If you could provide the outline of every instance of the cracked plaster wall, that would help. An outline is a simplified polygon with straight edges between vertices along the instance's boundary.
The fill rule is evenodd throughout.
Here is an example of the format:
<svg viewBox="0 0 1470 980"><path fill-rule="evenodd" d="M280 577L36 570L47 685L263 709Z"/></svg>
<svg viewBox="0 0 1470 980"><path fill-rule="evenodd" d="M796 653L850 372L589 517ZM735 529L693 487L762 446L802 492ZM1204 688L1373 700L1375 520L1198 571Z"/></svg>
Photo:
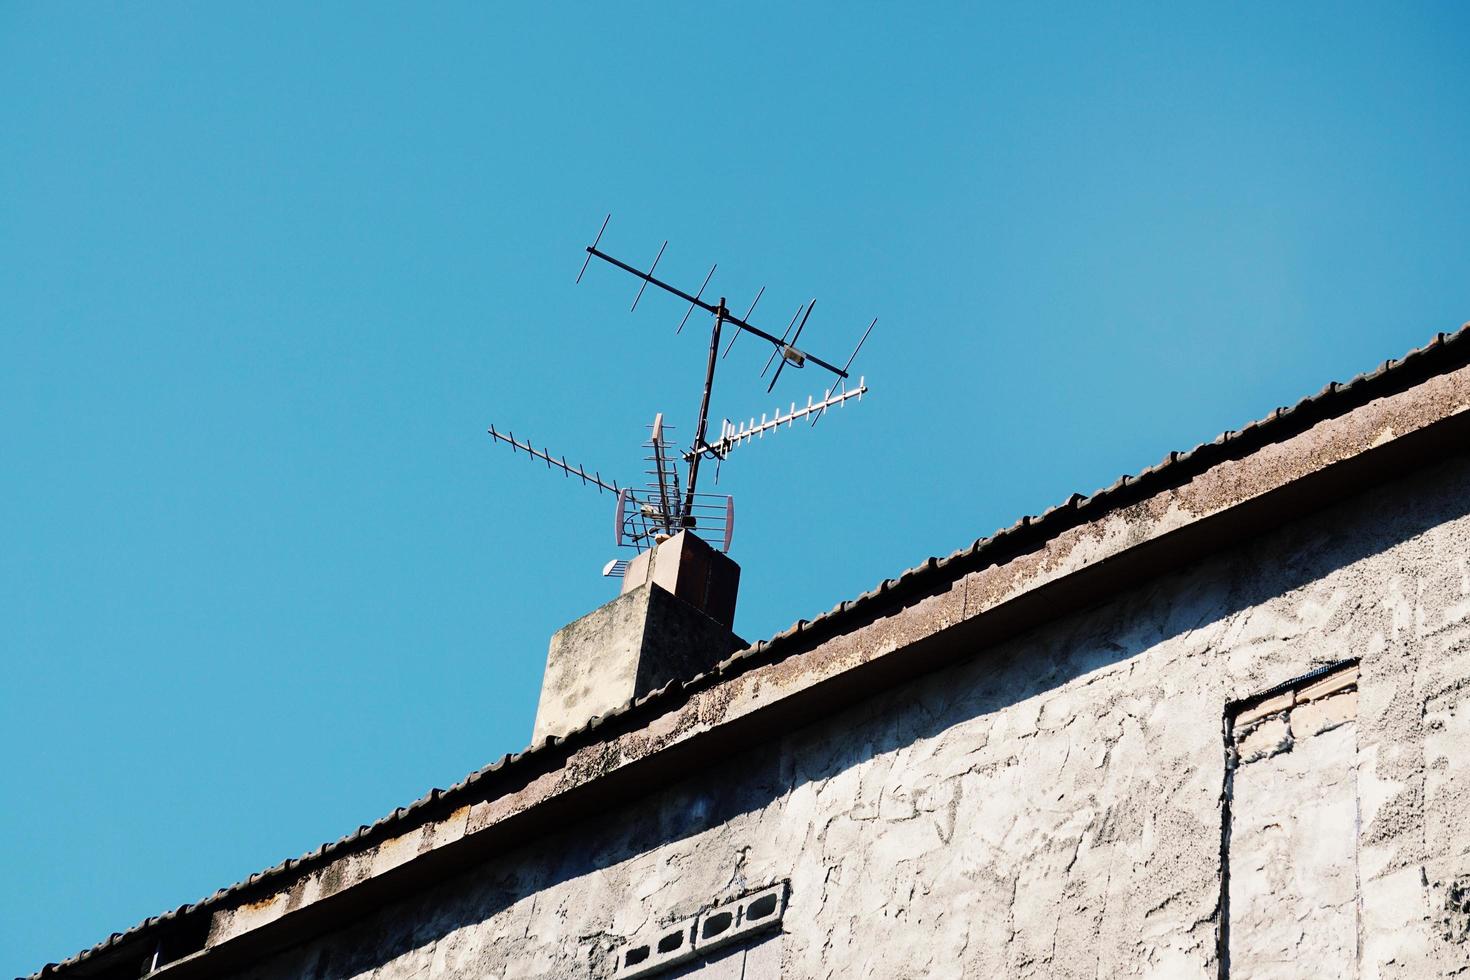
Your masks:
<svg viewBox="0 0 1470 980"><path fill-rule="evenodd" d="M636 935L774 881L791 880L780 948L784 977L1216 977L1220 898L1224 704L1324 664L1361 656L1356 723L1359 889L1353 976L1444 977L1470 968L1470 827L1464 819L1470 791L1470 464L1460 458L1365 495L1187 570L1145 584L872 701L772 739L631 806L486 863L345 929L236 973L238 979L607 977L617 948Z"/></svg>

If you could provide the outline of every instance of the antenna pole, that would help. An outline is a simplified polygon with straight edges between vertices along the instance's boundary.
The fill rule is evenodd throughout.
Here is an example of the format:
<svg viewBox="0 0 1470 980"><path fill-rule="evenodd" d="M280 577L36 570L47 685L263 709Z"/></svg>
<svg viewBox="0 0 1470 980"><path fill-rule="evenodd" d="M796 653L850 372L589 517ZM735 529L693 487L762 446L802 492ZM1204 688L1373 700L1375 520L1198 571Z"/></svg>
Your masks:
<svg viewBox="0 0 1470 980"><path fill-rule="evenodd" d="M721 297L718 305L714 311L714 322L707 364L706 375L690 462L684 520L685 526L691 526L697 479L700 460L707 447L705 441L708 417L708 409L719 351L719 343L722 326L728 314L725 298Z"/></svg>

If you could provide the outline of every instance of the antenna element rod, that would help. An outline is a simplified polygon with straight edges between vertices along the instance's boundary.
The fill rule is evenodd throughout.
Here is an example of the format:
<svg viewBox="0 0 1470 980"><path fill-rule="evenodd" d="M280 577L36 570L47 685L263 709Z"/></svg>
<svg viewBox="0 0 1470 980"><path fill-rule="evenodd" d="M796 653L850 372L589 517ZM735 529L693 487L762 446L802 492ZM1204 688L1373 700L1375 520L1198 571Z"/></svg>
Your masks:
<svg viewBox="0 0 1470 980"><path fill-rule="evenodd" d="M717 264L712 266L710 270L696 295L696 300L702 295L703 289L707 287L709 282L717 268ZM676 330L676 335L682 332L682 329L695 308L695 304L691 303L689 307ZM589 262L591 256L589 255Z"/></svg>
<svg viewBox="0 0 1470 980"><path fill-rule="evenodd" d="M593 249L598 244L610 220L610 211L606 216L593 243ZM589 248L589 254L577 276L574 284L579 284L583 276L590 261L591 256Z"/></svg>
<svg viewBox="0 0 1470 980"><path fill-rule="evenodd" d="M656 267L669 242L665 240L658 253L650 269L650 274L646 277L644 282L641 286L630 308L630 312L636 310L636 307L649 281L657 281L652 279L651 273Z"/></svg>

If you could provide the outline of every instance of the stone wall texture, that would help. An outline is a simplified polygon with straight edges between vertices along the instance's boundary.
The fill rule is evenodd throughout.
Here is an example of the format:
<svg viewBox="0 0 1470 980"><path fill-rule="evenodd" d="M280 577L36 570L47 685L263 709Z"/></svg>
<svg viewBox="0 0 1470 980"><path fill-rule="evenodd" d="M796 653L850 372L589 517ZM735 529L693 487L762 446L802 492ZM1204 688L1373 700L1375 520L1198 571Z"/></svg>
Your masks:
<svg viewBox="0 0 1470 980"><path fill-rule="evenodd" d="M1470 462L1459 457L1350 499L1184 571L1139 584L1103 605L1056 621L856 707L768 737L618 812L588 814L585 823L479 865L353 925L258 963L238 979L612 977L627 943L761 887L790 882L781 932L721 956L748 977L831 978L886 977L1437 977L1470 973ZM1227 705L1327 664L1358 660L1355 688L1226 724ZM678 968L690 976L743 975L698 962Z"/></svg>

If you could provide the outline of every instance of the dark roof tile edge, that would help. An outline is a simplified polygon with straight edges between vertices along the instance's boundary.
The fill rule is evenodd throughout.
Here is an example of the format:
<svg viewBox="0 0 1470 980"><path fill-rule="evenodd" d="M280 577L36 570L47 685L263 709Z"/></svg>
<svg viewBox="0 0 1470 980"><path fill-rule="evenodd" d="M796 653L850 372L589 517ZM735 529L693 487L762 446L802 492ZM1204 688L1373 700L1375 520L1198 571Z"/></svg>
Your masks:
<svg viewBox="0 0 1470 980"><path fill-rule="evenodd" d="M376 830L402 822L406 816L455 799L491 775L512 768L525 759L539 757L581 741L586 736L653 703L732 677L766 660L765 654L815 627L826 628L864 606L888 595L896 583L910 584L940 572L949 573L966 559L976 559L1022 532L1038 533L1042 541L1066 528L1058 527L1048 535L1047 525L1059 522L1059 515L1076 513L1079 500L1102 508L1111 497L1146 482L1161 481L1191 462L1213 455L1213 463L1229 458L1241 443L1259 440L1263 446L1290 436L1289 423L1312 407L1334 400L1342 402L1335 416L1384 394L1364 389L1409 373L1433 356L1446 360L1427 376L1451 371L1470 358L1470 325L1469 321L1453 333L1439 332L1427 343L1343 383L1332 382L1290 407L1280 407L1236 430L1229 430L1184 452L1171 451L1160 462L1133 476L1125 475L1086 499L1077 494L1035 516L1025 515L1011 525L942 557L932 557L850 600L843 601L810 621L801 620L772 637L738 651L708 671L681 683L672 683L610 710L576 731L577 739L547 739L474 772L445 790L434 792L353 833L253 875L197 901L150 918L60 962L49 963L23 980L41 980L78 964L142 932L184 916L202 912L281 874L324 861Z"/></svg>

